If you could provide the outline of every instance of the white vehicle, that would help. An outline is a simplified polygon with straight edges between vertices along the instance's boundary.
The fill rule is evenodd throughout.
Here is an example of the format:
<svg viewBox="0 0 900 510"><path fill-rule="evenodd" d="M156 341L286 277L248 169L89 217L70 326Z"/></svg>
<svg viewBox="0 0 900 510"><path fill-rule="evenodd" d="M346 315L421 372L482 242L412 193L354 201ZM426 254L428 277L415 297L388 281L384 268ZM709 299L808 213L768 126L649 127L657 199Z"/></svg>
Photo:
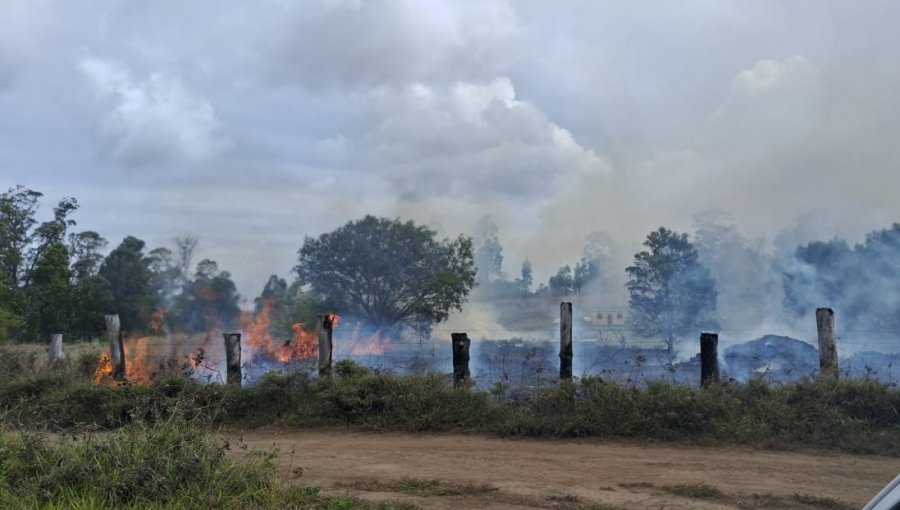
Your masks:
<svg viewBox="0 0 900 510"><path fill-rule="evenodd" d="M897 476L864 507L863 510L900 510L900 476Z"/></svg>

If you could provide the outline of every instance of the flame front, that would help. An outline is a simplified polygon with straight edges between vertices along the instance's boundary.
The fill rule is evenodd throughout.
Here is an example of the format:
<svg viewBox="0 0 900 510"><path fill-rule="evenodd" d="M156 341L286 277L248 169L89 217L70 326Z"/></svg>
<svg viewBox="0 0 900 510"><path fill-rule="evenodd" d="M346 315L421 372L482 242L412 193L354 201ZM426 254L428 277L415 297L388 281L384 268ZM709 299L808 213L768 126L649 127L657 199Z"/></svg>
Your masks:
<svg viewBox="0 0 900 510"><path fill-rule="evenodd" d="M307 331L303 325L298 323L292 325L292 331L291 338L284 340L275 339L272 335L270 330L272 309L272 302L266 302L260 312L253 318L244 322L242 329L247 336L247 342L250 347L282 363L289 363L297 361L315 359L318 354L318 337L316 333ZM332 327L336 326L339 318L336 314L328 316L332 323Z"/></svg>
<svg viewBox="0 0 900 510"><path fill-rule="evenodd" d="M112 384L112 380L113 368L111 359L108 352L104 352L99 357L97 366L94 375L94 383L98 385L105 384Z"/></svg>

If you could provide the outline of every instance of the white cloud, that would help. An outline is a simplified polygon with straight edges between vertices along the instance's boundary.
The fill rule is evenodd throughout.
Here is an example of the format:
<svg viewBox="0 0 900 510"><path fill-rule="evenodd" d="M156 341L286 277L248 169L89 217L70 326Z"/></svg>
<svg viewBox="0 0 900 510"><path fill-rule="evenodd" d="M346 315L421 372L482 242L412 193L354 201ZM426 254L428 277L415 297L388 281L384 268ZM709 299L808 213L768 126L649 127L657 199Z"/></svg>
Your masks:
<svg viewBox="0 0 900 510"><path fill-rule="evenodd" d="M503 196L509 199L525 201L546 197L572 174L601 167L601 158L579 145L568 131L557 125L532 104L516 98L515 88L509 78L498 78L491 81L459 83L450 86L410 85L399 90L380 89L365 101L372 110L373 126L355 140L340 139L340 146L351 150L347 164L361 171L378 173L389 180L406 200L425 200L438 194L457 193L481 197L488 195ZM333 148L339 144L337 140L329 144Z"/></svg>
<svg viewBox="0 0 900 510"><path fill-rule="evenodd" d="M781 88L802 86L814 80L817 73L816 67L805 57L801 55L795 55L779 62L775 60L769 59L760 60L751 68L740 72L735 80L735 88L757 97Z"/></svg>
<svg viewBox="0 0 900 510"><path fill-rule="evenodd" d="M165 73L154 73L144 80L135 80L127 69L115 62L92 57L81 61L79 68L101 98L109 100L111 108L101 121L97 135L99 153L105 160L128 167L140 167L167 164L194 163L209 159L221 151L224 143L218 134L219 123L212 105L207 100L188 90L179 78Z"/></svg>
<svg viewBox="0 0 900 510"><path fill-rule="evenodd" d="M423 1L401 0L364 0L342 1L331 0L304 3L281 8L277 22L264 36L269 42L261 53L271 78L283 82L295 82L314 89L331 87L346 88L491 78L514 62L518 55L516 41L520 29L512 6L505 0Z"/></svg>

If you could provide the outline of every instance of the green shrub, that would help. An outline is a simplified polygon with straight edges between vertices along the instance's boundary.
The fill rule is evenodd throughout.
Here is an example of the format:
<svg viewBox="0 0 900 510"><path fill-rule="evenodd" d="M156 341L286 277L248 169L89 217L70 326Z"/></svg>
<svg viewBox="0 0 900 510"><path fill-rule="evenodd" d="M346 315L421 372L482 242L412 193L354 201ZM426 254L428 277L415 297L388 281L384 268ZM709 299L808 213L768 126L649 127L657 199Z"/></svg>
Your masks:
<svg viewBox="0 0 900 510"><path fill-rule="evenodd" d="M0 505L4 508L33 508L52 504L60 507L81 505L93 508L125 508L148 503L161 507L220 508L241 508L265 502L276 486L273 464L266 457L250 463L236 463L225 456L225 447L206 436L204 430L182 421L154 425L134 424L107 435L64 439L53 445L40 436L0 434Z"/></svg>

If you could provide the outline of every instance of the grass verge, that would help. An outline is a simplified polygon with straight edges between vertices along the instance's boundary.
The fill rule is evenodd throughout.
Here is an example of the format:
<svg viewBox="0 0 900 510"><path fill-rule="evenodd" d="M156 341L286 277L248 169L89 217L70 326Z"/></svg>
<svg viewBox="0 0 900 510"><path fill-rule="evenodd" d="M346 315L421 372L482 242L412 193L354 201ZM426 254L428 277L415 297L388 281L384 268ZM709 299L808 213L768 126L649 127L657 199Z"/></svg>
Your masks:
<svg viewBox="0 0 900 510"><path fill-rule="evenodd" d="M314 378L301 373L288 376L268 375L251 388L234 388L204 384L186 379L171 379L146 386L107 387L95 385L71 371L51 371L0 380L0 422L27 427L43 426L55 430L94 428L113 429L138 421L155 422L175 416L208 422L249 427L273 424L296 426L348 426L387 431L470 431L512 436L630 438L639 439L736 443L779 448L807 447L900 456L900 390L869 379L819 383L809 381L774 387L761 383L711 385L700 390L661 382L641 387L625 387L589 377L550 388L521 392L517 396L452 387L444 377L433 375L400 377L375 373L346 361L336 364L333 378Z"/></svg>

